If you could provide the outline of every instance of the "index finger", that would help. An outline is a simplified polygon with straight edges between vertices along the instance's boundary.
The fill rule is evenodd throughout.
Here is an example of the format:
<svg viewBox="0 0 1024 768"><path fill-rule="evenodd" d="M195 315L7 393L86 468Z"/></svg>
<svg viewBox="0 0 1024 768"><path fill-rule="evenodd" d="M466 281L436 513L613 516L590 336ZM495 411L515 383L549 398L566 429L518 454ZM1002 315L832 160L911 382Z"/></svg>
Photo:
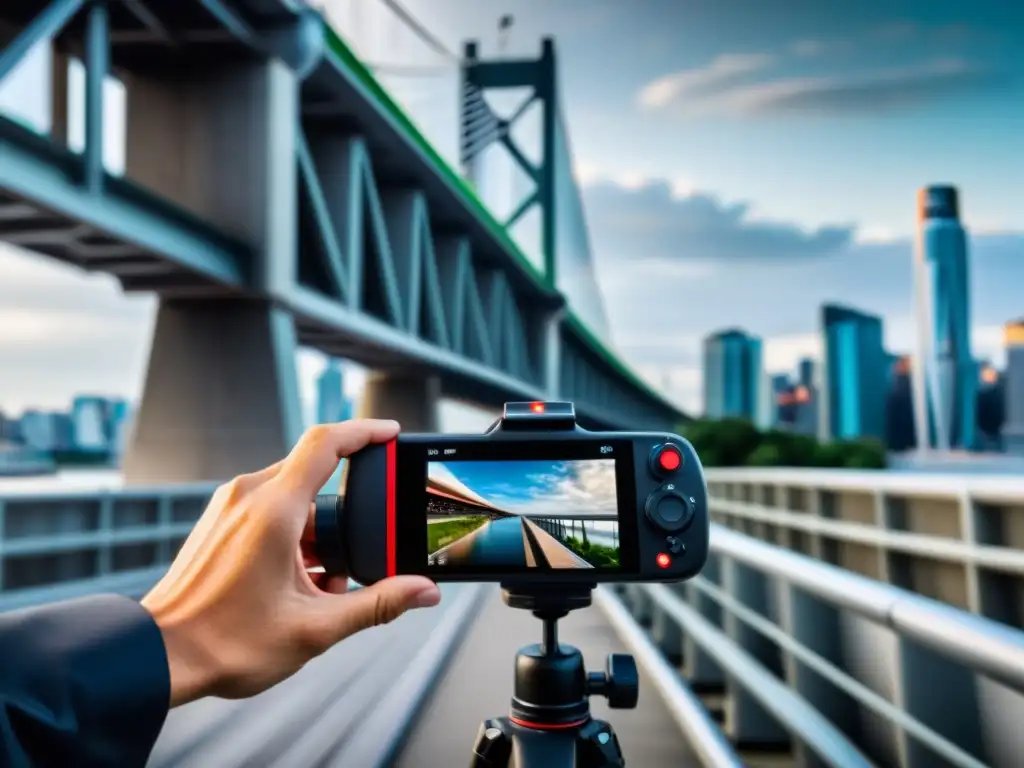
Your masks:
<svg viewBox="0 0 1024 768"><path fill-rule="evenodd" d="M341 459L348 456L369 445L386 442L396 437L400 430L399 424L391 420L362 419L335 424L319 425L307 430L283 463L276 479L305 500L311 501L335 471Z"/></svg>

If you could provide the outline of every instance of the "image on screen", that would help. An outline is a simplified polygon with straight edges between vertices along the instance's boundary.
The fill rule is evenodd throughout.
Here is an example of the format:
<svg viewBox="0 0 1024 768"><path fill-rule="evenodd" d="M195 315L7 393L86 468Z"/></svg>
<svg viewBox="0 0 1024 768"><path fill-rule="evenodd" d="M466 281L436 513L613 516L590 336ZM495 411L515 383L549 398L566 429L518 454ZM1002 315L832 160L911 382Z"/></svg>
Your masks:
<svg viewBox="0 0 1024 768"><path fill-rule="evenodd" d="M620 558L615 460L611 459L588 460L468 461L429 462L427 476L427 565L456 568L486 567L556 569L620 568Z"/></svg>

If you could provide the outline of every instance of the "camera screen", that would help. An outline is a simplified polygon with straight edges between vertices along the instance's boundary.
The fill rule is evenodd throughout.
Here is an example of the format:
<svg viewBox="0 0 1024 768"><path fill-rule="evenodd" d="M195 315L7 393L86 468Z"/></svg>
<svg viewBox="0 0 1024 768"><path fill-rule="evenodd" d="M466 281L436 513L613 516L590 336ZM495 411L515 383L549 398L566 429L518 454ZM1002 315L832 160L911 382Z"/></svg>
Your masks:
<svg viewBox="0 0 1024 768"><path fill-rule="evenodd" d="M498 569L520 570L591 569L620 570L619 495L614 458L575 460L478 460L428 461L426 482L427 566L464 571Z"/></svg>

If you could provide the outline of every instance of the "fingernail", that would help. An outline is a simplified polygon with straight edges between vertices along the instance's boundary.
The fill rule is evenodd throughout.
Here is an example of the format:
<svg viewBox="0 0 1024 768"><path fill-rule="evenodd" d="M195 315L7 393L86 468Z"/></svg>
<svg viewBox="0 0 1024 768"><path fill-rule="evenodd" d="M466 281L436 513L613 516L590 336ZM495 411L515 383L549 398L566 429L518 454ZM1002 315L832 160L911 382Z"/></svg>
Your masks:
<svg viewBox="0 0 1024 768"><path fill-rule="evenodd" d="M435 587L431 587L420 591L415 595L413 600L415 607L420 608L436 606L441 600L440 590Z"/></svg>

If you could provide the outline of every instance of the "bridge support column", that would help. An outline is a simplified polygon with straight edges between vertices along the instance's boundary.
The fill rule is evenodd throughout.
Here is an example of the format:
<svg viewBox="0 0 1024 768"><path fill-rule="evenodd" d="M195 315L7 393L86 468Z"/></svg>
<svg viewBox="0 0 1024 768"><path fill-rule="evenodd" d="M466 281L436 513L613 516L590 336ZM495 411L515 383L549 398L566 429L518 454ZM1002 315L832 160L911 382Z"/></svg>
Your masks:
<svg viewBox="0 0 1024 768"><path fill-rule="evenodd" d="M230 63L202 71L130 73L127 77L126 176L249 246L251 257L245 286L211 287L201 295L179 293L175 284L154 277L147 288L162 294L144 392L124 470L127 483L222 481L282 459L301 434L302 422L295 365L296 335L293 319L273 303L291 289L297 277L297 168L295 148L298 107L298 79L285 63L276 60Z"/></svg>
<svg viewBox="0 0 1024 768"><path fill-rule="evenodd" d="M436 432L440 430L439 406L441 396L440 380L435 376L414 376L389 372L373 372L368 379L358 414L360 418L371 418L394 419L399 421L404 432Z"/></svg>
<svg viewBox="0 0 1024 768"><path fill-rule="evenodd" d="M296 141L299 88L296 74L278 59L263 62L228 64L191 73L176 72L158 76L131 74L127 79L126 176L144 187L193 212L208 223L252 246L253 256L251 286L264 295L284 295L297 278L298 209Z"/></svg>
<svg viewBox="0 0 1024 768"><path fill-rule="evenodd" d="M124 464L125 481L132 485L181 482L220 481L273 464L286 454L301 435L302 423L295 359L296 343L293 318L266 302L219 298L163 300L159 308L143 397Z"/></svg>
<svg viewBox="0 0 1024 768"><path fill-rule="evenodd" d="M562 379L562 367L561 363L562 347L562 322L564 315L564 309L548 316L545 320L540 332L540 345L543 376L543 384L546 397L551 400L572 400L571 395Z"/></svg>

